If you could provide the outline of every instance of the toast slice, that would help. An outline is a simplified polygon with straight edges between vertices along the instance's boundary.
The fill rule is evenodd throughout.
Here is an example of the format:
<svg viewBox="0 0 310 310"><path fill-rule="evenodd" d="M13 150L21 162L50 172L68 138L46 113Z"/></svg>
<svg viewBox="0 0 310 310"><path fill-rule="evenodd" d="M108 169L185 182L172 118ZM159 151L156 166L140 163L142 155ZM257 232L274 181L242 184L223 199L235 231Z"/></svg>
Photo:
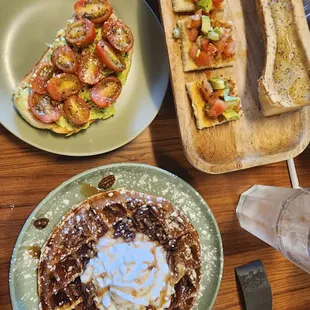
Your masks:
<svg viewBox="0 0 310 310"><path fill-rule="evenodd" d="M67 45L65 37L66 28L71 24L77 20L73 16L67 23L66 27L58 31L56 38L46 51L38 62L28 74L24 78L16 88L13 94L13 104L21 116L31 125L36 128L46 130L50 130L55 133L69 136L87 128L97 120L111 118L115 113L115 107L112 105L106 108L99 108L91 101L90 94L90 86L85 84L84 84L79 93L78 96L87 102L90 108L90 116L88 121L86 124L79 126L72 123L63 116L56 122L52 123L46 123L42 122L34 116L29 107L28 99L31 89L29 83L31 78L35 73L38 66L45 62L50 62L53 51L56 47ZM126 68L123 72L115 73L112 72L108 73L117 77L122 83L124 85L127 79L131 67L133 51L132 48L128 53L122 53L121 55L122 59L126 66ZM96 27L96 36L95 40L92 44L85 48L90 51L94 49L95 45L102 38L102 27ZM113 13L110 18L116 19L118 17Z"/></svg>
<svg viewBox="0 0 310 310"><path fill-rule="evenodd" d="M190 0L172 0L173 11L177 13L185 13L189 12L189 13L193 12L197 9L197 5L193 2Z"/></svg>
<svg viewBox="0 0 310 310"><path fill-rule="evenodd" d="M187 19L183 19L178 21L178 28L180 29L181 37L181 45L182 59L184 72L186 72L198 70L213 69L226 67L233 66L236 59L235 55L224 59L221 55L217 55L214 61L208 65L204 66L197 66L194 60L190 56L190 50L193 45L190 39L188 31L186 24L187 24ZM233 28L231 23L227 21L217 20L211 20L211 26L214 28L218 27L226 28L230 29L231 36L233 39Z"/></svg>
<svg viewBox="0 0 310 310"><path fill-rule="evenodd" d="M191 13L197 10L198 10L198 5L193 2L195 1L189 0L172 0L173 11L176 13ZM221 10L222 6L223 8L223 2L222 5L221 4L220 8L214 8L213 6L212 10Z"/></svg>
<svg viewBox="0 0 310 310"><path fill-rule="evenodd" d="M203 81L197 81L195 82L190 82L186 84L187 91L190 98L191 103L196 121L198 129L202 129L216 126L228 122L233 120L226 119L223 114L216 118L209 117L206 111L206 102L200 90L201 84L202 86ZM236 83L231 79L227 79L226 82L230 88L230 94L233 96L239 96L236 88ZM234 108L234 111L237 112L239 119L243 114L241 100L239 99Z"/></svg>

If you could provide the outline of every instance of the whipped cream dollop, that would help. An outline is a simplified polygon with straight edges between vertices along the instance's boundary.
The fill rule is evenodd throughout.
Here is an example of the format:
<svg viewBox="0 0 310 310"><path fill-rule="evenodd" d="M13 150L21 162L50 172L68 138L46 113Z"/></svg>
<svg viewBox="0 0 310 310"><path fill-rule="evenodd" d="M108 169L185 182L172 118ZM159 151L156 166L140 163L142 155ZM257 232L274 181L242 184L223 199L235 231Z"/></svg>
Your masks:
<svg viewBox="0 0 310 310"><path fill-rule="evenodd" d="M170 270L167 261L166 252L163 247L150 240L146 235L138 233L133 242L127 243L121 238L113 239L111 233L108 233L100 239L97 246L98 255L89 261L84 272L81 277L81 282L86 283L91 282L95 285L97 293L95 299L96 304L99 309L107 310L139 310L151 305L157 309L164 309L169 307L171 302L171 297L175 292Z"/></svg>

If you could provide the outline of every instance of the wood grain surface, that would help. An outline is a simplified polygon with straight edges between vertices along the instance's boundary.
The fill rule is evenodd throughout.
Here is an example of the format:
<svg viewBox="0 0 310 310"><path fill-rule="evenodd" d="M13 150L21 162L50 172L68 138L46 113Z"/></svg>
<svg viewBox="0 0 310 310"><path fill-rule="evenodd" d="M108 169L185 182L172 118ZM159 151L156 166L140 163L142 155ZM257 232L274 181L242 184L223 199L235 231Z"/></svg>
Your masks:
<svg viewBox="0 0 310 310"><path fill-rule="evenodd" d="M235 212L236 205L240 194L254 184L259 184L289 187L290 183L286 162L281 162L274 164L222 175L210 175L200 172L192 167L187 160L184 154L174 107L171 88L169 88L166 95L163 106L159 114L152 124L136 139L124 147L108 154L86 158L64 157L47 153L30 146L16 138L0 125L0 310L11 310L8 283L8 275L11 253L19 232L28 216L36 206L50 191L69 178L85 170L101 165L120 162L138 162L158 166L174 173L185 180L198 190L210 206L218 222L222 234L225 257L223 278L219 294L213 309L241 309L235 280L234 267L258 259L263 261L271 284L274 297L274 310L303 310L310 309L309 291L310 287L310 276L296 267L288 261L278 252L240 228ZM310 147L295 160L301 185L305 187L310 187ZM156 0L150 0L151 4L156 5Z"/></svg>
<svg viewBox="0 0 310 310"><path fill-rule="evenodd" d="M261 113L258 95L258 80L262 74L265 54L258 16L256 9L255 0L225 0L224 11L217 14L216 18L232 21L233 25L233 36L236 42L236 62L233 67L214 70L209 71L211 77L221 76L234 79L242 101L244 115L239 121L226 123L215 127L201 130L197 128L190 101L186 91L185 83L206 80L205 71L183 72L180 44L179 40L175 40L172 34L178 20L185 18L189 15L180 15L173 12L171 0L159 0L169 56L172 84L182 140L187 158L197 169L210 173L220 173L242 169L283 160L297 156L306 148L310 141L310 128L309 123L310 107L297 111L267 118Z"/></svg>

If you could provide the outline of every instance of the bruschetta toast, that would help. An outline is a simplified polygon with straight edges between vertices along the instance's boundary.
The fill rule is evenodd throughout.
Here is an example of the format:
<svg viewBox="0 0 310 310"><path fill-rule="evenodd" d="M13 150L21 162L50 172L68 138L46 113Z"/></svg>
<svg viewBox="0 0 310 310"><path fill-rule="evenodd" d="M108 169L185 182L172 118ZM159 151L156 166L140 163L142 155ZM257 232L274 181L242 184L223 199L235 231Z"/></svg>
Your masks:
<svg viewBox="0 0 310 310"><path fill-rule="evenodd" d="M233 36L233 28L230 22L218 20L211 20L208 16L196 14L188 18L178 21L178 26L181 36L181 43L182 59L184 72L187 72L197 70L212 69L233 66L235 59L235 42Z"/></svg>
<svg viewBox="0 0 310 310"><path fill-rule="evenodd" d="M235 82L231 79L215 78L211 78L207 80L192 82L186 84L188 94L190 98L198 129L202 129L222 124L231 121L240 119L243 113L241 103L241 99L238 95Z"/></svg>

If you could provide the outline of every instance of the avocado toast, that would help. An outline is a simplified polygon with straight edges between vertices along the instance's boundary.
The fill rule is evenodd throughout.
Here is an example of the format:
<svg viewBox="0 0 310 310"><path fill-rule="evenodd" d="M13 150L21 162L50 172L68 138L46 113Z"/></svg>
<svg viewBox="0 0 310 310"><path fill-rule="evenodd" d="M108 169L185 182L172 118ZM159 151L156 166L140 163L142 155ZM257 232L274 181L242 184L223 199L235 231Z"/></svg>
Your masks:
<svg viewBox="0 0 310 310"><path fill-rule="evenodd" d="M115 111L114 104L121 92L122 88L126 81L130 70L133 51L133 39L130 29L113 13L113 9L109 1L101 1L95 11L92 2L79 0L75 5L75 14L67 23L66 27L57 32L57 37L47 50L33 69L25 77L16 89L13 95L13 101L14 105L21 115L28 123L37 128L50 130L56 133L69 136L89 127L95 120L106 119L114 115ZM116 39L112 34L115 29L121 31L126 40L122 36Z"/></svg>

